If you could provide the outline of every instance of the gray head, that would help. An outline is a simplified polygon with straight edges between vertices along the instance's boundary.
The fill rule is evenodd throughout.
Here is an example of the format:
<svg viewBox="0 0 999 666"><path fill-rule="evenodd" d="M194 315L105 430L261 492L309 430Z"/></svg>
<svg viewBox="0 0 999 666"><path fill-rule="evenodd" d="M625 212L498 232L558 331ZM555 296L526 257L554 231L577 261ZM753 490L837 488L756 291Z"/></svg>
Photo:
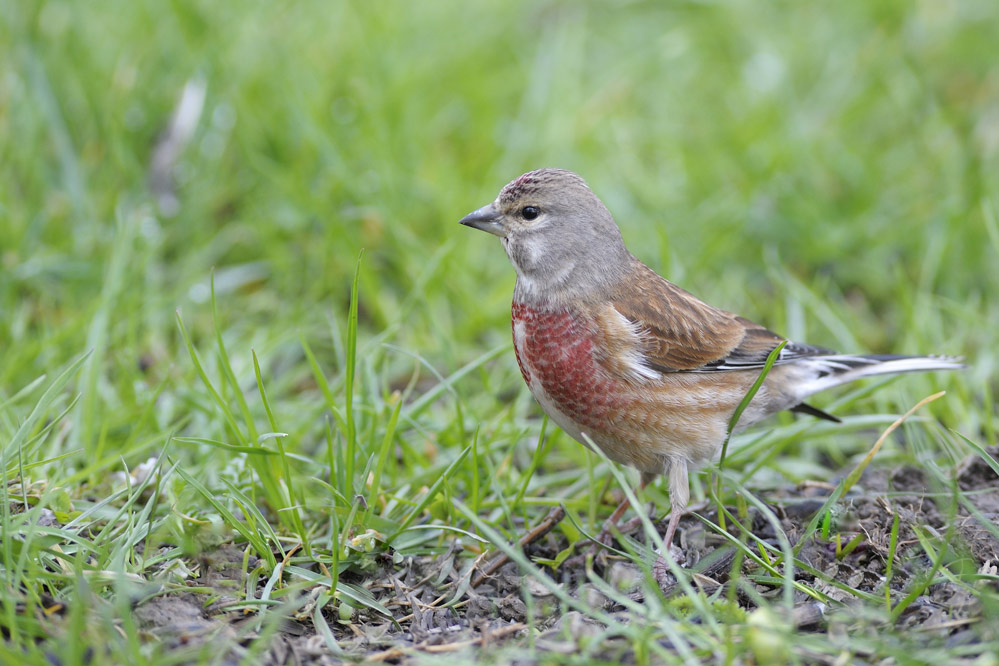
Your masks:
<svg viewBox="0 0 999 666"><path fill-rule="evenodd" d="M495 201L467 215L459 223L500 236L518 277L515 298L521 300L555 300L594 297L623 277L630 266L632 257L625 247L619 228L607 208L576 173L562 169L544 168L521 175L502 189Z"/></svg>

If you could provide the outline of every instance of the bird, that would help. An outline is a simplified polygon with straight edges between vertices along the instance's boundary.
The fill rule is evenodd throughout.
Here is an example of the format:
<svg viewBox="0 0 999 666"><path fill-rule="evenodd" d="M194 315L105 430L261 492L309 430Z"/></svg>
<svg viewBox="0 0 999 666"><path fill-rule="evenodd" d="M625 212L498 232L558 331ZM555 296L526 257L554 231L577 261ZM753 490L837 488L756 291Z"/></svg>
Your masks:
<svg viewBox="0 0 999 666"><path fill-rule="evenodd" d="M663 542L670 551L680 518L689 503L689 473L714 460L726 440L734 412L762 373L770 354L783 343L769 372L737 422L737 432L785 409L836 421L840 420L804 402L812 394L865 377L915 371L952 370L964 367L959 358L947 356L851 355L789 340L752 321L706 303L656 273L627 250L621 231L610 211L579 175L565 169L543 168L523 174L502 188L495 200L461 218L460 224L499 236L516 273L511 312L514 349L522 376L540 407L562 430L587 447L597 446L610 460L638 469L642 489L659 475L667 477L671 512ZM625 500L606 521L603 534L618 522L630 504Z"/></svg>

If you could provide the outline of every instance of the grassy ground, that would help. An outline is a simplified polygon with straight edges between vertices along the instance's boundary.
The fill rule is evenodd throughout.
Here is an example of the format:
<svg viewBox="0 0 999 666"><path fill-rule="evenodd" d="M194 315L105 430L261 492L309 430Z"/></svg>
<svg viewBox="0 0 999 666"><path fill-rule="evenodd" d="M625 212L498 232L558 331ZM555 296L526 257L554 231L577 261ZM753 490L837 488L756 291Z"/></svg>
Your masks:
<svg viewBox="0 0 999 666"><path fill-rule="evenodd" d="M994 2L696 3L408 3L0 2L0 570L0 662L73 664L378 659L567 663L615 661L986 663L999 647L995 460L996 333L999 324L999 72L995 65L999 12ZM519 377L508 338L513 272L496 240L455 224L519 173L546 164L578 170L615 213L635 254L703 298L802 340L847 351L965 354L971 367L959 375L909 376L823 397L818 404L846 417L844 426L783 418L736 439L719 486L730 515L719 517L707 475L693 485L702 518L683 522L691 551L728 557L707 579L681 577L678 596L662 596L630 559L555 567L606 516L634 479L546 425ZM850 489L844 481L895 417L942 388L948 391L886 439L867 472ZM560 504L569 515L525 557L512 543ZM489 582L470 588L474 557L504 549L516 560ZM646 563L648 538L624 542ZM657 484L646 497L667 509L665 486ZM801 620L819 602L825 616Z"/></svg>

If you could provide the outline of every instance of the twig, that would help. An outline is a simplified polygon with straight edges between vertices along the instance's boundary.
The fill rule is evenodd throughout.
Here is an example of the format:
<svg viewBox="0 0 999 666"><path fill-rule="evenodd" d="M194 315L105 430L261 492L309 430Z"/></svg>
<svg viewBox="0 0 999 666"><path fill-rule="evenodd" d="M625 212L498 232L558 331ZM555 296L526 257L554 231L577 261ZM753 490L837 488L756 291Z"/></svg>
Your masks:
<svg viewBox="0 0 999 666"><path fill-rule="evenodd" d="M518 622L489 632L480 638L447 644L435 645L428 645L421 649L431 653L440 653L460 650L469 647L482 643L487 639L492 640L504 637L527 628L527 624Z"/></svg>
<svg viewBox="0 0 999 666"><path fill-rule="evenodd" d="M565 516L565 509L559 505L552 508L544 519L532 529L522 536L518 543L522 549L548 534ZM472 581L470 586L473 588L478 586L509 560L506 554L501 554L490 561Z"/></svg>
<svg viewBox="0 0 999 666"><path fill-rule="evenodd" d="M458 651L474 646L483 644L487 640L492 640L504 637L527 628L526 624L518 622L489 632L478 638L443 644L429 644L425 641L405 648L395 647L376 653L371 654L364 658L364 662L378 662L401 658L415 651L423 651L429 653L442 653Z"/></svg>

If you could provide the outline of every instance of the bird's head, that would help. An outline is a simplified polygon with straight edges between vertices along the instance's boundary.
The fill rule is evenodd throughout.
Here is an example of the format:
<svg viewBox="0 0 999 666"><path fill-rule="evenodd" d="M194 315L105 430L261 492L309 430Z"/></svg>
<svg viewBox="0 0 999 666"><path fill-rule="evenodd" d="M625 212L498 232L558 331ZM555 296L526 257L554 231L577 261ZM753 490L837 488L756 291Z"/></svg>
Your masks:
<svg viewBox="0 0 999 666"><path fill-rule="evenodd" d="M570 171L552 168L543 168L525 174L507 184L493 202L465 216L459 223L499 236L518 275L517 296L523 299L556 300L595 292L619 278L629 268L631 256L625 247L619 228L608 210L580 176Z"/></svg>

